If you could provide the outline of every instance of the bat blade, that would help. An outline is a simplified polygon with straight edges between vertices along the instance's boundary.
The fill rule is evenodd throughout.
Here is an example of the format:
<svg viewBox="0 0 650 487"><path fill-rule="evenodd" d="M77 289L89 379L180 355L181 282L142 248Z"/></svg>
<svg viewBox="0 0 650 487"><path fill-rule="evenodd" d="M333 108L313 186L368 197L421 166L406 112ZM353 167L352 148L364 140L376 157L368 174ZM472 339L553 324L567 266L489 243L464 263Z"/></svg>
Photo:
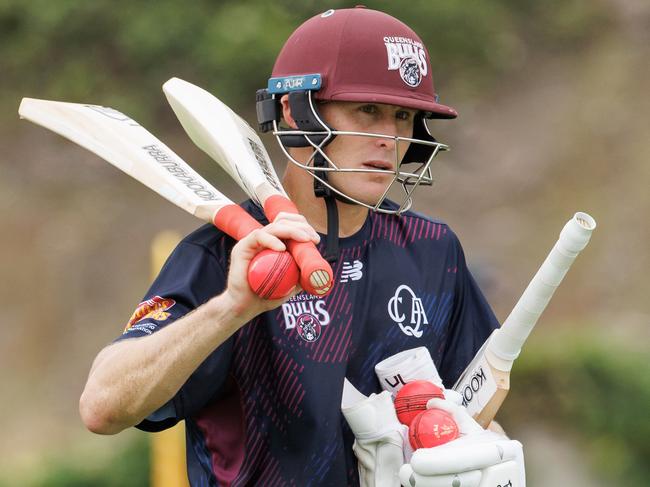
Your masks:
<svg viewBox="0 0 650 487"><path fill-rule="evenodd" d="M261 224L244 210L218 191L156 137L129 117L114 109L100 106L24 98L18 112L21 117L51 130L94 153L184 210L214 225L235 239L240 240L253 230L261 228ZM299 270L290 255L285 252L274 252L254 257L249 268L248 280L252 290L261 297L267 299L278 299L287 295L296 285ZM280 262L283 267L275 267ZM265 261L257 261L258 257Z"/></svg>
<svg viewBox="0 0 650 487"><path fill-rule="evenodd" d="M27 98L23 98L19 110L20 117L47 128L94 153L184 210L206 221L211 221L216 212L222 207L233 203L203 178L161 141L131 118L114 109L95 105L73 103Z"/></svg>
<svg viewBox="0 0 650 487"><path fill-rule="evenodd" d="M257 204L262 207L265 199L271 192L286 195L268 154L257 133L236 113L206 90L178 78L172 78L163 85L163 90L179 121L194 143L218 163Z"/></svg>
<svg viewBox="0 0 650 487"><path fill-rule="evenodd" d="M510 388L510 371L514 361L519 355L523 345L577 256L586 246L596 225L595 220L587 213L579 212L564 226L557 241L547 257L500 328L494 331L452 388L462 395L463 401L469 412L483 427L487 427L498 411Z"/></svg>

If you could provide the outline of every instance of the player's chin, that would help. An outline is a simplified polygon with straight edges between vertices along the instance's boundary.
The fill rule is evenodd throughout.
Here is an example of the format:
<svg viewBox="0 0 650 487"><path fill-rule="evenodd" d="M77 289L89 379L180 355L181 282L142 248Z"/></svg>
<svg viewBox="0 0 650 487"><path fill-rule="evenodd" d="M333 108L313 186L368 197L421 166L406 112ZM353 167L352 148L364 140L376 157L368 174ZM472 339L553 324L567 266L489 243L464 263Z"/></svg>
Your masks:
<svg viewBox="0 0 650 487"><path fill-rule="evenodd" d="M344 183L340 185L335 185L343 194L356 201L369 206L374 206L382 199L393 180L393 175L375 174L355 174L355 177L348 177Z"/></svg>
<svg viewBox="0 0 650 487"><path fill-rule="evenodd" d="M386 190L388 186L385 184L373 184L371 185L365 185L364 191L356 191L352 196L357 200L365 204L370 206L374 206L385 196Z"/></svg>

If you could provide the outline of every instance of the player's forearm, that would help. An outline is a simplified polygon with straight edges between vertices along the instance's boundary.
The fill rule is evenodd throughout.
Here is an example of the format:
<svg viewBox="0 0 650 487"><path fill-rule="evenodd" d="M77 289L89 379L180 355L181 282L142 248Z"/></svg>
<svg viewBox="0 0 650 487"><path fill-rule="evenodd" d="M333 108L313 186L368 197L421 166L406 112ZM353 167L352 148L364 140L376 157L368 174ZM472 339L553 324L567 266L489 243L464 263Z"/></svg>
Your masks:
<svg viewBox="0 0 650 487"><path fill-rule="evenodd" d="M138 423L172 398L191 374L213 350L221 344L253 316L245 310L237 307L228 294L224 293L201 306L188 315L150 336L119 342L104 349L96 358L80 400L80 413L85 424L91 431L102 434L113 434Z"/></svg>

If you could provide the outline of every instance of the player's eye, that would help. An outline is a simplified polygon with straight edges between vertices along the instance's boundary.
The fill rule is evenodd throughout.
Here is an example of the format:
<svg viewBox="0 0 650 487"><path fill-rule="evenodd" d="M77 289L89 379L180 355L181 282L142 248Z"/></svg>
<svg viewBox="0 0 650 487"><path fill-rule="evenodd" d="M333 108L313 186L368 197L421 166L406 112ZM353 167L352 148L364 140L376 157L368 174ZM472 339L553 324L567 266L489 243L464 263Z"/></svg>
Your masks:
<svg viewBox="0 0 650 487"><path fill-rule="evenodd" d="M378 108L376 105L372 104L366 104L359 107L360 111L364 113L371 114L375 114L378 112Z"/></svg>
<svg viewBox="0 0 650 487"><path fill-rule="evenodd" d="M396 118L399 120L403 121L407 121L411 119L413 114L409 111L403 110L401 110L396 113Z"/></svg>

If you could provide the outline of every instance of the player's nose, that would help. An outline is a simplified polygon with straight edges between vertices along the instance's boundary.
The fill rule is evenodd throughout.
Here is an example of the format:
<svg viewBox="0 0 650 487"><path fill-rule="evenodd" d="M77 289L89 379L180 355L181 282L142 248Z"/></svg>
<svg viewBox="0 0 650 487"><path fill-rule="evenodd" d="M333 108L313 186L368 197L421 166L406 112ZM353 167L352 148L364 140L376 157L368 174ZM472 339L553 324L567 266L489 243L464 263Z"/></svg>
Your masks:
<svg viewBox="0 0 650 487"><path fill-rule="evenodd" d="M377 127L376 133L383 136L375 138L375 144L379 147L385 150L394 150L396 145L396 141L395 137L398 135L396 123L390 121L383 123Z"/></svg>
<svg viewBox="0 0 650 487"><path fill-rule="evenodd" d="M377 138L376 143L377 146L383 150L392 151L395 149L395 144L396 146L395 140L391 137L386 136L386 137Z"/></svg>

